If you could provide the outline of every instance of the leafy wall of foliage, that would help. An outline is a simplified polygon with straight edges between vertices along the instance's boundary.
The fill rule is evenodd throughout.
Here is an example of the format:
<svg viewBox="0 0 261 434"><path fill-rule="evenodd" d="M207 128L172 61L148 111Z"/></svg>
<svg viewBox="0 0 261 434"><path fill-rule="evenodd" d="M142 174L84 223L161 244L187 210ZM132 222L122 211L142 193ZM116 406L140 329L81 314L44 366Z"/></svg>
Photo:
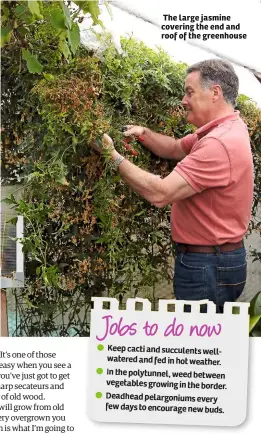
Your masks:
<svg viewBox="0 0 261 434"><path fill-rule="evenodd" d="M126 292L136 295L142 288L153 287L163 280L171 280L172 276L169 259L173 251L169 226L170 208L157 209L136 194L111 171L107 155L101 156L91 149L90 143L106 132L113 137L117 150L143 169L165 177L174 167L175 162L160 159L143 148L137 140L127 141L121 132L122 126L128 124L145 125L161 133L181 137L191 132L193 127L187 124L181 103L186 65L174 62L161 50L155 51L132 39L122 39L123 55L118 53L113 45L107 42L107 49L99 55L82 48L72 49L66 23L73 23L78 17L63 18L64 29L50 30L50 16L61 17L61 2L47 2L41 6L42 22L35 20L25 38L32 53L37 52L38 60L43 67L41 71L32 73L24 56L20 38L11 37L3 49L3 170L5 181L19 184L23 190L23 198L17 201L13 195L8 201L25 218L25 235L23 246L26 257L26 287L19 293L20 323L17 335L67 335L71 333L82 336L89 335L88 317L91 296L105 293L122 298ZM250 129L255 165L256 183L254 213L260 198L261 181L260 176L260 110L241 96L238 105ZM61 33L67 46L65 53L61 47ZM258 227L259 221L252 224Z"/></svg>

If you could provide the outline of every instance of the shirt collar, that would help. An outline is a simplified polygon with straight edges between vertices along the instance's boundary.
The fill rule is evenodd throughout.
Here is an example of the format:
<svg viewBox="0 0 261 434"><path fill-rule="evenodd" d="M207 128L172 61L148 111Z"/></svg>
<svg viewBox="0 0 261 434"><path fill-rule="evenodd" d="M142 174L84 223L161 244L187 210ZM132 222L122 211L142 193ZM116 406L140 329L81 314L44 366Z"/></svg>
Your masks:
<svg viewBox="0 0 261 434"><path fill-rule="evenodd" d="M239 118L240 112L237 110L232 113L232 114L221 117L220 117L209 122L198 129L195 132L198 136L206 134L207 132L220 124L225 122L227 121L236 120Z"/></svg>

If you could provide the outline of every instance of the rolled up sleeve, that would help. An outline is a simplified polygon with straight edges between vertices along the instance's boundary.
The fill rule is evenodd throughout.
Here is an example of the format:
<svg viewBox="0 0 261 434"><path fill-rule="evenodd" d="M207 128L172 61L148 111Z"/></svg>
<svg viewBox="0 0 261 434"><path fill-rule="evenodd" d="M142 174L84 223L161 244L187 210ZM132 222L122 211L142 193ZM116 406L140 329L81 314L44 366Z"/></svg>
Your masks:
<svg viewBox="0 0 261 434"><path fill-rule="evenodd" d="M194 148L192 152L183 159L175 168L175 169L191 186L195 191L199 193L209 188L218 187L224 187L228 185L230 181L231 173L230 162L228 153L223 143L215 138L210 137L201 140Z"/></svg>

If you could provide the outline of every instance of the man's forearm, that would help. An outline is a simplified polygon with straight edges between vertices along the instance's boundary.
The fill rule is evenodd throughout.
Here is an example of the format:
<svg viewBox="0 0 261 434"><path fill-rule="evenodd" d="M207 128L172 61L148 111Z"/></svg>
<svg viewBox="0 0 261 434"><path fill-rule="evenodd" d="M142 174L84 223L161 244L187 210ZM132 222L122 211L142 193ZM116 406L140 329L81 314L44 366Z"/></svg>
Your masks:
<svg viewBox="0 0 261 434"><path fill-rule="evenodd" d="M147 128L145 128L144 133L139 139L143 144L147 148L156 155L162 158L171 159L175 159L175 149L176 141L174 138L170 137L154 132Z"/></svg>
<svg viewBox="0 0 261 434"><path fill-rule="evenodd" d="M144 198L154 205L160 208L196 194L196 192L184 178L177 171L173 170L167 177L163 179L159 176L155 175L143 170L132 163L118 153L114 147L112 139L108 135L104 134L103 137L103 148L110 152L113 168L119 170L121 176L133 190L140 194Z"/></svg>

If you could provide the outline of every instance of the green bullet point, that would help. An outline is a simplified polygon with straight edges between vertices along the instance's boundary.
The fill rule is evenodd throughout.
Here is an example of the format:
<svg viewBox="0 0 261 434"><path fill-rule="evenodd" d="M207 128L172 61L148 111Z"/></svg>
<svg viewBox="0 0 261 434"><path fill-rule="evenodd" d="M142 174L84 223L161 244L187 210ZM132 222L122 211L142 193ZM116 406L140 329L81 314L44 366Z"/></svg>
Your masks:
<svg viewBox="0 0 261 434"><path fill-rule="evenodd" d="M101 398L102 397L102 393L101 392L97 392L96 394L96 398Z"/></svg>
<svg viewBox="0 0 261 434"><path fill-rule="evenodd" d="M103 369L101 368L97 368L96 372L98 373L96 374L102 374L103 373Z"/></svg>
<svg viewBox="0 0 261 434"><path fill-rule="evenodd" d="M98 350L101 351L105 348L104 347L102 344L99 344L97 347Z"/></svg>

